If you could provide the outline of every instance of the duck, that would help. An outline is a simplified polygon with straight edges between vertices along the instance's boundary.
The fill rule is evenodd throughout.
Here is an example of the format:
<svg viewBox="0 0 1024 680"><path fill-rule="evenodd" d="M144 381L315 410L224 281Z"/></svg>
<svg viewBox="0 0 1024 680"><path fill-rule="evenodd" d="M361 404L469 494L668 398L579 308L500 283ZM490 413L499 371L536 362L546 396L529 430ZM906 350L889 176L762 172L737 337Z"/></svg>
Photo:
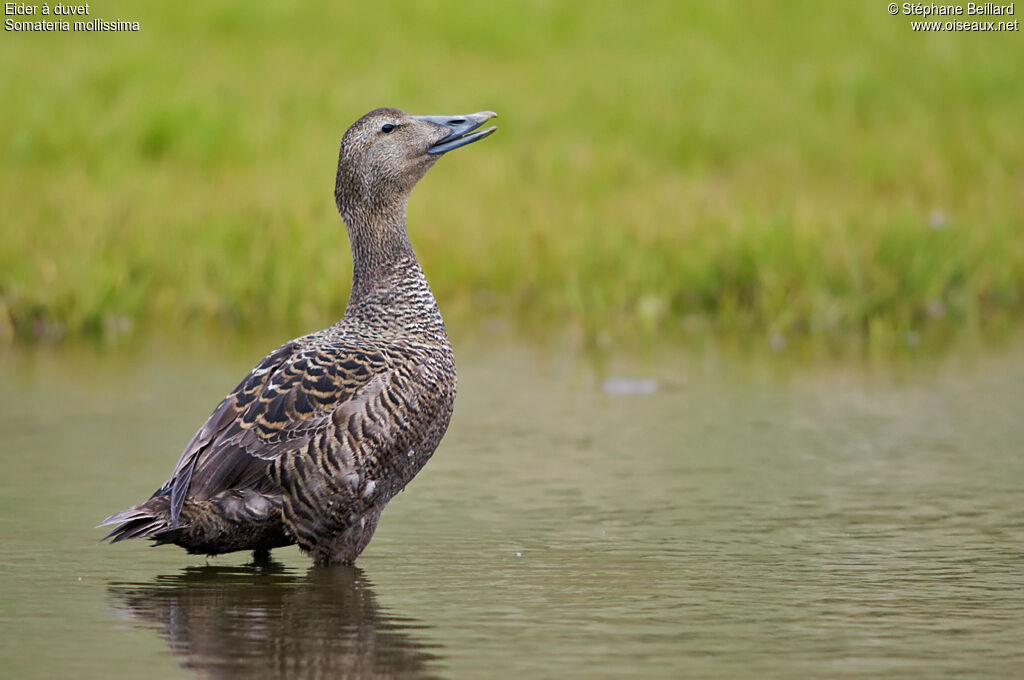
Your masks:
<svg viewBox="0 0 1024 680"><path fill-rule="evenodd" d="M384 508L429 461L445 433L453 412L457 382L454 355L438 305L412 247L406 228L406 206L413 188L443 155L488 137L498 128L480 126L498 115L491 111L455 116L415 116L394 108L377 108L358 119L342 136L335 185L335 204L346 227L353 263L351 292L343 317L330 327L289 341L267 354L218 405L183 450L168 480L148 500L104 519L100 526L114 526L104 538L112 543L135 538L151 539L155 545L174 544L193 554L215 555L252 550L254 562L268 562L271 549L297 544L318 565L352 565L371 540Z"/></svg>

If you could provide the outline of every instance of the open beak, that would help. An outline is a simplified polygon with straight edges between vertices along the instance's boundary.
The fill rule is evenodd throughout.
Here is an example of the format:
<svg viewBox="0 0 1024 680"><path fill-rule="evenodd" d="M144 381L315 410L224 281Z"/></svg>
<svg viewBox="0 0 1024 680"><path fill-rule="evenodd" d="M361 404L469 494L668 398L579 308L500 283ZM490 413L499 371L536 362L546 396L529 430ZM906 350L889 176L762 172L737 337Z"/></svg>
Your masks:
<svg viewBox="0 0 1024 680"><path fill-rule="evenodd" d="M491 111L483 111L477 113L459 116L413 116L412 118L429 122L443 126L449 129L450 133L444 138L427 149L427 154L442 154L484 138L496 131L497 127L493 126L474 132L486 121L497 117L497 114Z"/></svg>

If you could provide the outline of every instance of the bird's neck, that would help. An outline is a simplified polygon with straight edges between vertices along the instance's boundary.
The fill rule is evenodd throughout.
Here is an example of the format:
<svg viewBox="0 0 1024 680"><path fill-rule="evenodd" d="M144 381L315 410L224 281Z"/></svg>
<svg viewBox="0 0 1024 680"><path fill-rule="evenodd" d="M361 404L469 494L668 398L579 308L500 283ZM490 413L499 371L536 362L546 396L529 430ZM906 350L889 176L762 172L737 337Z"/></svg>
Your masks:
<svg viewBox="0 0 1024 680"><path fill-rule="evenodd" d="M344 212L342 216L347 226L353 261L352 301L364 297L394 276L396 265L417 261L406 231L406 201L401 201L389 206L372 206L360 205Z"/></svg>
<svg viewBox="0 0 1024 680"><path fill-rule="evenodd" d="M444 326L434 298L410 243L405 226L406 204L403 200L388 210L373 210L369 209L347 210L343 214L349 234L353 259L353 282L345 317L369 326L387 325L398 326L407 331L432 335L444 335Z"/></svg>

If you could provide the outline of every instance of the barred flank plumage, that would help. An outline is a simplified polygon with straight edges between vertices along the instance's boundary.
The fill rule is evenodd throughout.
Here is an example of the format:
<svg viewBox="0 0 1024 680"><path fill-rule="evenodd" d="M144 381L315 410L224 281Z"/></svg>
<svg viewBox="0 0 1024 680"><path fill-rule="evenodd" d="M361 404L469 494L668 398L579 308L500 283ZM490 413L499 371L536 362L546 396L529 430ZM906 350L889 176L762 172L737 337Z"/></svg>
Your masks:
<svg viewBox="0 0 1024 680"><path fill-rule="evenodd" d="M115 542L131 538L150 538L157 544L174 543L193 553L215 554L240 550L261 552L296 543L319 564L353 562L370 540L384 506L426 463L442 438L452 414L456 385L455 362L440 313L405 232L405 205L412 188L439 156L442 139L446 150L466 143L458 136L494 114L479 114L451 120L452 126L382 108L363 117L348 130L341 145L336 190L336 202L348 229L354 260L353 290L344 316L335 326L288 342L267 355L217 407L184 450L170 478L149 500L106 519L102 525L117 525L106 537Z"/></svg>

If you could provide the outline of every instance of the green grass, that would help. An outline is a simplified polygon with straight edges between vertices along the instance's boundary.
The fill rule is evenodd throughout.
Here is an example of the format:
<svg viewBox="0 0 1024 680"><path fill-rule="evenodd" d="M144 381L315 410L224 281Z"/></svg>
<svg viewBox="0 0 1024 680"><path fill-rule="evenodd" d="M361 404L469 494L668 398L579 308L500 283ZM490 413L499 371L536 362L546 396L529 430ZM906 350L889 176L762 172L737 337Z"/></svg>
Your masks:
<svg viewBox="0 0 1024 680"><path fill-rule="evenodd" d="M861 346L899 344L914 337L1011 327L1024 315L1024 46L1021 33L913 33L906 17L889 17L884 4L747 1L617 3L584 2L459 3L438 0L406 3L203 3L92 3L92 18L141 20L140 34L4 34L0 47L0 198L0 338L115 337L127 329L219 323L296 332L323 326L341 313L347 300L350 270L347 240L331 199L338 141L346 126L368 109L387 104L421 114L498 110L499 134L443 160L419 186L410 205L410 235L447 317L456 323L486 323L500 316L523 328L568 327L584 342L603 343L709 329L778 340L805 338Z"/></svg>

